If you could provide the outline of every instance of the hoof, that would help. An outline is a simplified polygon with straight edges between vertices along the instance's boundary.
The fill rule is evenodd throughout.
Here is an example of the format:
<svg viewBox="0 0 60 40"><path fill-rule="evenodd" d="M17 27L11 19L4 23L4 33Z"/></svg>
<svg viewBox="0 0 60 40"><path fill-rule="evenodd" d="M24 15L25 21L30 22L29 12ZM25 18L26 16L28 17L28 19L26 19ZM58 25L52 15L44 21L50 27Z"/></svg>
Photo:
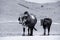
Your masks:
<svg viewBox="0 0 60 40"><path fill-rule="evenodd" d="M48 35L50 35L49 33Z"/></svg>
<svg viewBox="0 0 60 40"><path fill-rule="evenodd" d="M31 33L29 36L33 36Z"/></svg>
<svg viewBox="0 0 60 40"><path fill-rule="evenodd" d="M46 33L43 34L46 35Z"/></svg>
<svg viewBox="0 0 60 40"><path fill-rule="evenodd" d="M22 34L22 36L25 36L25 34Z"/></svg>

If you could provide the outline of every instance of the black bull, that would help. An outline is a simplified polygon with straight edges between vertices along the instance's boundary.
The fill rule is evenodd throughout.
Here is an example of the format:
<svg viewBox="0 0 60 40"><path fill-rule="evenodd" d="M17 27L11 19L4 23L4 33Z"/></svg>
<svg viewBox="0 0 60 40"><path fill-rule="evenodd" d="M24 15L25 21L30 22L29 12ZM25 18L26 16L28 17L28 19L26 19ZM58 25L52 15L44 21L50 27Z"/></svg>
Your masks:
<svg viewBox="0 0 60 40"><path fill-rule="evenodd" d="M24 26L28 27L28 35L32 36L33 34L33 29L37 31L38 30L34 27L37 22L37 18L33 15L31 15L26 18L25 16L21 17L18 18L19 23L21 20L22 19L22 22L20 24L24 25ZM25 28L23 28L24 33L25 32ZM23 22L25 19L27 21ZM29 32L30 32L30 33L29 34Z"/></svg>
<svg viewBox="0 0 60 40"><path fill-rule="evenodd" d="M48 34L49 36L50 28L52 23L52 19L48 18L45 18L41 20L41 24L43 27L44 31L44 35L46 35L46 27L48 30Z"/></svg>

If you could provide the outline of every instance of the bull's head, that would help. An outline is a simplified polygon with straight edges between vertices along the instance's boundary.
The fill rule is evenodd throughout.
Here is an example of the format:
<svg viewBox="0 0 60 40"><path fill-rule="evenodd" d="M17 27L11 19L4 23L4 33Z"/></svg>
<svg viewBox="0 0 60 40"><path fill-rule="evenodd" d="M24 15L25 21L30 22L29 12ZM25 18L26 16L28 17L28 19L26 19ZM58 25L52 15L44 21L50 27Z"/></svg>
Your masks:
<svg viewBox="0 0 60 40"><path fill-rule="evenodd" d="M25 16L21 17L18 18L19 24L25 25L26 19L22 17L24 17Z"/></svg>

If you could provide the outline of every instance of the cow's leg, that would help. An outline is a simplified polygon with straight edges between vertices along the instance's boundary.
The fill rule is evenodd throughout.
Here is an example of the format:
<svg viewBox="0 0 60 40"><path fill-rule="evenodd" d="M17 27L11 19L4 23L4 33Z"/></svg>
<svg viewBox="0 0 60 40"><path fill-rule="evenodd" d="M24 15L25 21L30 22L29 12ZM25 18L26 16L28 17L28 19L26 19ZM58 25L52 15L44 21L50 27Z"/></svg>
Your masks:
<svg viewBox="0 0 60 40"><path fill-rule="evenodd" d="M45 36L46 34L46 27L47 26L43 25L44 33Z"/></svg>
<svg viewBox="0 0 60 40"><path fill-rule="evenodd" d="M46 26L44 25L43 27L44 31L44 35L46 35Z"/></svg>
<svg viewBox="0 0 60 40"><path fill-rule="evenodd" d="M49 36L50 29L50 25L48 28L48 34Z"/></svg>
<svg viewBox="0 0 60 40"><path fill-rule="evenodd" d="M46 35L46 27L44 30L44 35Z"/></svg>

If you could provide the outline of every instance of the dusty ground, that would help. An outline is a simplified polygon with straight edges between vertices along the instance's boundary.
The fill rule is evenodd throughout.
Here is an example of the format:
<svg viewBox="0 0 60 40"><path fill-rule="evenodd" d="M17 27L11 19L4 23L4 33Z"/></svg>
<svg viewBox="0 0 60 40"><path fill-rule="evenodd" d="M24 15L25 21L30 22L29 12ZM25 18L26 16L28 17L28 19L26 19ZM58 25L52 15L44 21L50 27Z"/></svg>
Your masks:
<svg viewBox="0 0 60 40"><path fill-rule="evenodd" d="M38 31L34 31L34 36L41 36L43 33L43 29L41 25L40 27L40 19L47 17L48 17L52 18L53 22L52 27L51 25L50 37L51 35L55 36L57 36L55 35L60 36L60 2L52 3L40 4L32 3L28 2L30 3L23 1L25 0L0 0L0 36L3 37L1 36L5 37L3 36L21 36L22 34L22 25L19 24L17 20L20 14L25 13L23 12L27 10L28 11L30 12L28 13L35 14L39 22L38 21L35 27L39 30ZM22 4L25 5L29 7L29 9L26 8L18 4ZM26 30L26 36L27 34L27 28ZM43 5L43 7L40 6ZM41 37L43 38L45 37ZM8 37L8 38L9 38L10 37ZM55 37L54 36L54 38L55 38ZM58 37L58 38L59 38L60 37ZM18 37L18 39L19 39L19 38ZM42 39L42 40L43 40L44 39Z"/></svg>

